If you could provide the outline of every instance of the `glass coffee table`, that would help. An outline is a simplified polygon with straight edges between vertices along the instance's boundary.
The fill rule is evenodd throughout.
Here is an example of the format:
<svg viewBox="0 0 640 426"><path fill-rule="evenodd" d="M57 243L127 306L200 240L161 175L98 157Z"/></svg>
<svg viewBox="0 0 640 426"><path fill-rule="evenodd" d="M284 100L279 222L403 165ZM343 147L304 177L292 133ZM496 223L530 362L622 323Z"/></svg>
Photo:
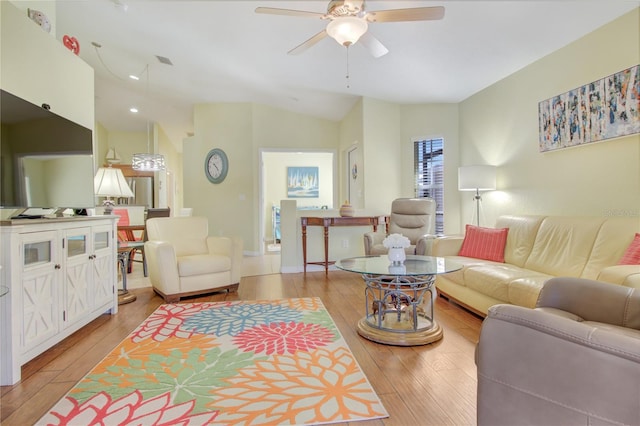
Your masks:
<svg viewBox="0 0 640 426"><path fill-rule="evenodd" d="M436 295L434 287L436 275L452 272L462 268L461 264L439 257L409 255L403 263L392 263L386 255L356 257L339 260L335 265L340 269L361 274L365 282L365 305L366 315L358 322L357 331L364 338L380 343L402 346L424 345L439 340L443 337L442 327L434 320L434 300Z"/></svg>

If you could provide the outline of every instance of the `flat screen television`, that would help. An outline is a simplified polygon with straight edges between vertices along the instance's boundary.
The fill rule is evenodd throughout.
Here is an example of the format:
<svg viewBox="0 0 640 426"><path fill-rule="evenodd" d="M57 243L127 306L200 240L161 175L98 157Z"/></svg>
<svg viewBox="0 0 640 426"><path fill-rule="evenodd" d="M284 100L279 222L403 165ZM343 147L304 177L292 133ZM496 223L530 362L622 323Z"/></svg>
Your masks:
<svg viewBox="0 0 640 426"><path fill-rule="evenodd" d="M95 207L95 200L93 184L94 171L92 131L54 113L43 107L35 105L4 90L0 90L0 208L63 208L82 209Z"/></svg>

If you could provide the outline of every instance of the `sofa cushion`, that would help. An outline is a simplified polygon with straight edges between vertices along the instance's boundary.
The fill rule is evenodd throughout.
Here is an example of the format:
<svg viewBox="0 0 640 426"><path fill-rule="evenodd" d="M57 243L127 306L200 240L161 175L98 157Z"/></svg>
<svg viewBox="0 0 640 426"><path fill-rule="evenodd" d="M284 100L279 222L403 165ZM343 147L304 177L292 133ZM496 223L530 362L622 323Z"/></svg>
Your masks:
<svg viewBox="0 0 640 426"><path fill-rule="evenodd" d="M462 286L466 286L464 273L469 267L486 265L489 261L478 259L466 257L456 256L447 256L447 259L462 265L463 267L462 269L452 272L446 274L447 279L457 284ZM496 263L494 264L498 265L501 263Z"/></svg>
<svg viewBox="0 0 640 426"><path fill-rule="evenodd" d="M509 303L530 307L534 307L539 292L543 285L551 276L538 273L512 265L494 262L486 262L483 264L477 264L471 265L463 269L464 285L470 289L498 300L502 302ZM449 273L446 278L450 278Z"/></svg>
<svg viewBox="0 0 640 426"><path fill-rule="evenodd" d="M521 277L530 275L531 272L508 264L487 262L483 265L475 265L464 269L464 278L466 286L483 294L485 294L506 303L509 302L509 297L508 284L515 279Z"/></svg>
<svg viewBox="0 0 640 426"><path fill-rule="evenodd" d="M157 240L170 242L173 246L177 257L193 255L206 254L209 252L207 245L208 229L208 219L205 217L163 217L161 218L152 218L147 221L147 230L149 240Z"/></svg>
<svg viewBox="0 0 640 426"><path fill-rule="evenodd" d="M634 288L640 288L638 284L640 281L640 265L614 265L602 269L596 279L600 281L621 285Z"/></svg>
<svg viewBox="0 0 640 426"><path fill-rule="evenodd" d="M602 224L599 230L587 263L580 277L590 279L596 279L602 269L618 263L631 242L634 236L640 229L640 220L636 217L608 217Z"/></svg>
<svg viewBox="0 0 640 426"><path fill-rule="evenodd" d="M640 233L636 233L634 238L630 245L629 245L620 261L617 263L620 265L640 265Z"/></svg>
<svg viewBox="0 0 640 426"><path fill-rule="evenodd" d="M520 306L531 308L535 307L540 292L545 282L554 277L546 274L536 274L535 272L529 271L531 273L528 277L523 277L513 280L508 284L509 290L509 303Z"/></svg>
<svg viewBox="0 0 640 426"><path fill-rule="evenodd" d="M178 257L178 272L180 277L184 277L191 276L209 274L227 271L231 270L231 260L228 256L212 255L194 255L190 256Z"/></svg>
<svg viewBox="0 0 640 426"><path fill-rule="evenodd" d="M532 251L525 265L526 269L554 276L563 276L580 277L592 252L595 241L604 219L577 217L550 216L545 218L540 225Z"/></svg>
<svg viewBox="0 0 640 426"><path fill-rule="evenodd" d="M520 267L524 267L533 247L538 229L545 216L532 215L514 216L505 215L498 218L495 227L498 228L509 228L504 254L505 262Z"/></svg>
<svg viewBox="0 0 640 426"><path fill-rule="evenodd" d="M482 259L498 262L504 262L504 252L508 232L508 228L503 228L499 229L478 227L471 225L466 225L466 230L464 239L460 250L458 254L460 256Z"/></svg>

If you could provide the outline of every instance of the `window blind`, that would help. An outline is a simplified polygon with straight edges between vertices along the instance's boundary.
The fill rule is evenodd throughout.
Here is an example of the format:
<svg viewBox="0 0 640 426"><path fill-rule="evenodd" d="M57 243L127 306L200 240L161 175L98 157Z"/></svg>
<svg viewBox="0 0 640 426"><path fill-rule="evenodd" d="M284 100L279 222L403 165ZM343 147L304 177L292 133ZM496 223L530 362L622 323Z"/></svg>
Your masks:
<svg viewBox="0 0 640 426"><path fill-rule="evenodd" d="M415 196L421 198L427 197L432 198L436 201L436 234L444 234L444 141L441 137L436 139L431 139L414 141L414 162L415 184Z"/></svg>

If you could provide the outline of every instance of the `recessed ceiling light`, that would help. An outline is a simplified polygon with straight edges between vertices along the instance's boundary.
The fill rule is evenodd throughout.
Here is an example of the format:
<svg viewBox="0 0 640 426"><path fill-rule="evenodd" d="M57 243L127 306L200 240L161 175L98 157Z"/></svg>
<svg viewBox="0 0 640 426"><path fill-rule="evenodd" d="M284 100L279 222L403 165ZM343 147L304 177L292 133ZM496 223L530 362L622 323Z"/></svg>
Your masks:
<svg viewBox="0 0 640 426"><path fill-rule="evenodd" d="M131 107L130 110L130 112L134 113L138 113L138 109L135 107Z"/></svg>
<svg viewBox="0 0 640 426"><path fill-rule="evenodd" d="M139 77L135 75L131 74L130 76L129 74L129 78L137 81L139 80Z"/></svg>

